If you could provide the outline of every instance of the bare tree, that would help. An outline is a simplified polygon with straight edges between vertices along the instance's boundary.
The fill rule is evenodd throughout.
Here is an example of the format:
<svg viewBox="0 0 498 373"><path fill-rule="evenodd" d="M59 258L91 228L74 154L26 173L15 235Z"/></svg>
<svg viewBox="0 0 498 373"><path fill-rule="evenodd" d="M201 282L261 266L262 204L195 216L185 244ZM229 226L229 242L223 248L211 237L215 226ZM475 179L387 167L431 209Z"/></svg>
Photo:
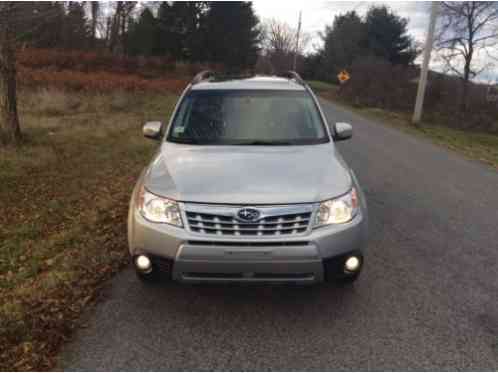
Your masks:
<svg viewBox="0 0 498 373"><path fill-rule="evenodd" d="M97 28L100 10L100 3L97 1L92 1L90 2L91 22L91 35L92 39L91 41L92 47L95 47L96 43L97 35Z"/></svg>
<svg viewBox="0 0 498 373"><path fill-rule="evenodd" d="M120 29L120 24L122 16L121 16L123 9L124 1L117 1L114 14L111 22L109 34L109 50L113 53L115 52L118 46L119 33Z"/></svg>
<svg viewBox="0 0 498 373"><path fill-rule="evenodd" d="M15 27L17 23L16 10L19 6L19 3L13 2L1 2L0 5L0 141L4 143L11 143L18 144L21 140L21 134L17 109L16 80L15 37Z"/></svg>
<svg viewBox="0 0 498 373"><path fill-rule="evenodd" d="M490 52L498 46L498 2L470 2L443 2L440 11L440 25L436 40L435 47L447 70L457 75L462 81L461 110L466 112L467 108L470 81L491 65L481 62L484 53L489 56Z"/></svg>
<svg viewBox="0 0 498 373"><path fill-rule="evenodd" d="M290 53L295 44L295 38L296 32L289 24L279 21L275 19L271 19L264 22L263 27L263 48L267 51L277 52L282 53Z"/></svg>
<svg viewBox="0 0 498 373"><path fill-rule="evenodd" d="M294 55L296 47L297 29L293 28L287 23L279 21L275 19L268 19L263 22L262 27L262 45L265 56L268 59L275 69L282 70L291 69ZM301 33L301 34L298 46L297 54L301 56L303 55L311 39L310 35L306 33Z"/></svg>

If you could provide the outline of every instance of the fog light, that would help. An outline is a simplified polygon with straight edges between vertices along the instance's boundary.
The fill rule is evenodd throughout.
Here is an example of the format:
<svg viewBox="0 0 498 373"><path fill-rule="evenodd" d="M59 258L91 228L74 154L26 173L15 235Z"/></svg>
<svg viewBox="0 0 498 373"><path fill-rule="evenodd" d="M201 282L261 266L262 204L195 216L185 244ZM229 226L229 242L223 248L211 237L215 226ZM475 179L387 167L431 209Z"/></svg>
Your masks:
<svg viewBox="0 0 498 373"><path fill-rule="evenodd" d="M351 256L346 260L345 265L344 267L346 272L355 272L359 269L360 265L360 260L359 258L355 256Z"/></svg>
<svg viewBox="0 0 498 373"><path fill-rule="evenodd" d="M147 256L143 255L139 255L135 260L135 264L138 270L143 273L148 273L152 271L152 265L150 260Z"/></svg>

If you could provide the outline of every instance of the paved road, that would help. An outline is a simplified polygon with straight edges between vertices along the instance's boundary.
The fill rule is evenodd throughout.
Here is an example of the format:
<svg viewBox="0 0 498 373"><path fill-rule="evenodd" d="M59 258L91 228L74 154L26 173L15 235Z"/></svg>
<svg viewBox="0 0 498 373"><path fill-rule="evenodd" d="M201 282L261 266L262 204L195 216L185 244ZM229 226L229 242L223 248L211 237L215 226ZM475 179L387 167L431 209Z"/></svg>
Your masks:
<svg viewBox="0 0 498 373"><path fill-rule="evenodd" d="M354 169L365 188L370 207L371 239L365 270L359 282L352 288L320 286L310 288L217 286L197 287L172 284L150 287L139 284L130 268L117 276L106 290L105 299L88 316L88 327L81 330L62 353L60 369L73 370L412 370L498 370L498 172L478 163L469 161L425 141L361 118L330 103L323 104L330 121L350 121L354 127L354 139L340 145L343 155Z"/></svg>

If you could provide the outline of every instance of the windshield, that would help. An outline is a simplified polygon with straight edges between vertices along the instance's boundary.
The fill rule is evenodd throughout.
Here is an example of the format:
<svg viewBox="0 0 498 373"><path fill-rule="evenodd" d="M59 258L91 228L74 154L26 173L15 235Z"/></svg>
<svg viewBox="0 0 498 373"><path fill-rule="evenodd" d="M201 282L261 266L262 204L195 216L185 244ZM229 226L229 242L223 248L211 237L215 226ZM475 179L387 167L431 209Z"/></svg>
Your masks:
<svg viewBox="0 0 498 373"><path fill-rule="evenodd" d="M183 101L176 115L169 133L168 141L181 143L227 145L303 145L323 143L329 141L325 127L314 101L308 93L303 91L281 91L204 90L190 92Z"/></svg>

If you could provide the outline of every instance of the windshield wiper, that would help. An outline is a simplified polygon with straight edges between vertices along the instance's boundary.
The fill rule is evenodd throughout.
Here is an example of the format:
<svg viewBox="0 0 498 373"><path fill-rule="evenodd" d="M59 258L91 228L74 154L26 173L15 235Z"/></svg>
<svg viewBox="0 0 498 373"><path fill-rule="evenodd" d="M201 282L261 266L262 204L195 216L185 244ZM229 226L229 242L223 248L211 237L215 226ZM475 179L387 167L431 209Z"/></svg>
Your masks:
<svg viewBox="0 0 498 373"><path fill-rule="evenodd" d="M187 144L199 144L199 142L197 139L191 138L172 138L169 140L176 143Z"/></svg>
<svg viewBox="0 0 498 373"><path fill-rule="evenodd" d="M171 138L168 140L177 143L185 144L206 145L221 145L250 146L275 146L296 145L300 142L294 141L281 141L277 140L273 141L261 140L255 140L233 141L222 141L210 140L208 141L200 139L190 138Z"/></svg>
<svg viewBox="0 0 498 373"><path fill-rule="evenodd" d="M293 145L293 143L288 141L275 141L255 140L251 140L247 141L243 141L230 143L230 145L264 145L268 146L275 145Z"/></svg>

